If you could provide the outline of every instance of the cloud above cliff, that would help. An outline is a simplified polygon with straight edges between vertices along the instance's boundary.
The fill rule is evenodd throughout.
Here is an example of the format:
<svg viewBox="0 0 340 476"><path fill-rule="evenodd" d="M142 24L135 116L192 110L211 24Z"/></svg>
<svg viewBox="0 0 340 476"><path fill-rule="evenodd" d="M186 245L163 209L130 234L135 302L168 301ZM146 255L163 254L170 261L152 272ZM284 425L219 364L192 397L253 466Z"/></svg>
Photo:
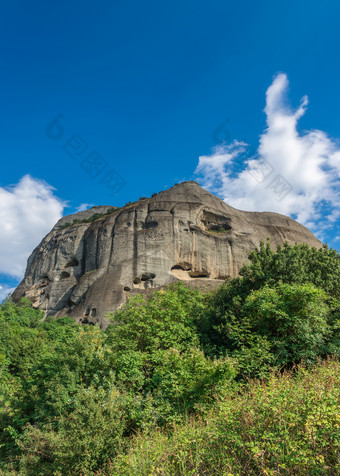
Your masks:
<svg viewBox="0 0 340 476"><path fill-rule="evenodd" d="M39 243L42 238L49 232L51 228L62 215L65 204L54 193L54 189L45 182L35 179L26 174L16 185L4 188L0 187L0 273L15 277L20 279L23 275L28 257L32 251ZM0 290L0 294L9 292L3 284Z"/></svg>
<svg viewBox="0 0 340 476"><path fill-rule="evenodd" d="M295 110L290 107L287 100L288 80L286 74L278 74L266 92L266 103L265 110L267 126L261 136L255 150L247 144L236 140L230 143L223 143L215 147L211 155L201 156L196 170L200 183L211 191L218 194L229 204L240 209L252 211L272 211L291 216L318 233L320 238L331 228L335 231L340 217L340 145L321 130L311 130L298 133L298 121L307 111L308 100L306 96L302 98L299 107Z"/></svg>

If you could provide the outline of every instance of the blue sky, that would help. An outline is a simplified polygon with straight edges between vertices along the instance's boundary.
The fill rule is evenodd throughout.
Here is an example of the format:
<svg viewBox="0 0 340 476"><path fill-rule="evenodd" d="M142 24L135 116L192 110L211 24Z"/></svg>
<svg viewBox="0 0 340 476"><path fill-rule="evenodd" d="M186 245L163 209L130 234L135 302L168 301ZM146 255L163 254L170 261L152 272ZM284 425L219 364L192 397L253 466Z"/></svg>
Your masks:
<svg viewBox="0 0 340 476"><path fill-rule="evenodd" d="M339 81L340 5L338 1L233 2L223 1L140 2L132 1L32 2L12 0L1 4L0 35L2 68L1 81L1 133L0 216L5 226L0 235L0 285L4 291L14 286L20 278L29 247L33 248L61 214L71 213L84 204L106 204L121 205L169 187L178 181L196 179L230 203L248 209L266 207L271 210L289 214L308 225L333 247L339 249L338 204L339 181L340 95ZM271 177L282 176L293 189L281 201L259 176L259 162L246 162L250 158L273 168ZM104 169L93 178L80 163L93 152ZM117 173L126 184L112 197L108 174ZM290 167L282 168L286 160L280 144L287 140L292 146L285 152L295 160L295 171ZM60 114L60 127L53 136L49 123ZM286 130L280 135L268 121L278 124L283 117ZM242 173L256 170L252 184ZM249 195L240 194L239 189L249 184ZM309 103L300 104L303 96L308 96ZM76 159L69 155L71 148ZM216 167L216 159L223 168ZM74 151L77 144L79 156Z"/></svg>

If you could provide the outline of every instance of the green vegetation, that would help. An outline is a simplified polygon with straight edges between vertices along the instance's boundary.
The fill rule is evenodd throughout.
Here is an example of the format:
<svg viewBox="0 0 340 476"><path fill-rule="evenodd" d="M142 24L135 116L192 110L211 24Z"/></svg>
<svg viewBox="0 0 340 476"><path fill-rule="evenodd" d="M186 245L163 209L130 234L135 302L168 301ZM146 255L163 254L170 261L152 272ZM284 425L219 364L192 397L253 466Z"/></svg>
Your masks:
<svg viewBox="0 0 340 476"><path fill-rule="evenodd" d="M106 212L102 213L97 213L93 214L90 218L79 220L81 219L75 219L71 222L66 222L62 225L60 226L60 230L62 230L68 228L73 225L83 223L91 223L98 220L99 219L104 218L109 215L117 212L117 211L127 207L130 207L133 203L130 201L123 206L121 207L113 207L109 208ZM143 196L139 198L139 201L142 201L149 200L148 197ZM153 196L157 196L157 192L156 194L153 194Z"/></svg>
<svg viewBox="0 0 340 476"><path fill-rule="evenodd" d="M334 361L326 361L308 372L302 365L294 373L288 372L282 374L272 371L269 376L267 382L252 381L246 390L227 394L215 407L202 418L189 418L181 424L175 426L169 431L154 430L146 436L140 434L135 437L126 454L120 454L105 465L104 471L98 474L135 476L140 475L255 475L323 475L335 475L340 473L339 452L339 386L340 382L339 363Z"/></svg>
<svg viewBox="0 0 340 476"><path fill-rule="evenodd" d="M105 332L94 326L79 326L70 318L42 320L42 313L32 308L26 299L15 305L9 298L0 308L0 475L246 475L332 475L340 473L340 422L339 418L340 370L338 359L340 352L340 255L326 247L317 250L304 245L286 246L273 253L268 242L250 255L250 264L242 268L242 276L226 283L216 292L204 296L180 283L147 297L137 296L129 299L125 306L111 317L112 323Z"/></svg>
<svg viewBox="0 0 340 476"><path fill-rule="evenodd" d="M75 219L71 222L65 222L60 228L61 230L69 227L75 224L84 223L91 223L99 219L104 218L107 216L116 212L121 208L118 207L111 207L113 208L109 208L106 212L102 213L96 213L89 217L90 218L79 220L80 219Z"/></svg>

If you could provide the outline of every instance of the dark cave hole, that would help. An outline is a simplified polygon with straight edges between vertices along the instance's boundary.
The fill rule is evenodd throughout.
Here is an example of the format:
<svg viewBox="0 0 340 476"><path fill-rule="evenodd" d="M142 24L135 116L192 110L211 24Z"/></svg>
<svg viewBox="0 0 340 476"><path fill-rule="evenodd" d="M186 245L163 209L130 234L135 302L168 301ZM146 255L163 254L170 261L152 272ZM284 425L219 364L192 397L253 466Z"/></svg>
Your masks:
<svg viewBox="0 0 340 476"><path fill-rule="evenodd" d="M77 267L79 264L79 262L77 258L76 257L72 257L72 258L65 266L65 268L72 267Z"/></svg>

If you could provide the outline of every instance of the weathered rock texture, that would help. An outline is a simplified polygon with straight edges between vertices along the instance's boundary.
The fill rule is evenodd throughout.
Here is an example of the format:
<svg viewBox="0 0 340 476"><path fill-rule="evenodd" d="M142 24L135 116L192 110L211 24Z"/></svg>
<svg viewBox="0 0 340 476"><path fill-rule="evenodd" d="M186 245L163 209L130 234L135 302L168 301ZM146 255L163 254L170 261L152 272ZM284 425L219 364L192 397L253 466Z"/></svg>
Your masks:
<svg viewBox="0 0 340 476"><path fill-rule="evenodd" d="M267 212L261 213L240 211L229 206L194 182L183 182L148 199L140 200L101 217L92 222L80 222L67 226L66 222L87 219L93 215L107 213L111 207L97 207L61 219L33 252L28 261L25 277L14 293L13 298L18 301L23 295L30 299L35 307L42 309L49 315L61 316L70 315L80 322L106 324L105 315L121 306L129 295L165 285L180 280L187 280L192 285L207 288L220 283L228 277L236 276L252 250L268 237L274 246L285 243L307 243L318 248L322 244L309 230L292 219L282 215Z"/></svg>

